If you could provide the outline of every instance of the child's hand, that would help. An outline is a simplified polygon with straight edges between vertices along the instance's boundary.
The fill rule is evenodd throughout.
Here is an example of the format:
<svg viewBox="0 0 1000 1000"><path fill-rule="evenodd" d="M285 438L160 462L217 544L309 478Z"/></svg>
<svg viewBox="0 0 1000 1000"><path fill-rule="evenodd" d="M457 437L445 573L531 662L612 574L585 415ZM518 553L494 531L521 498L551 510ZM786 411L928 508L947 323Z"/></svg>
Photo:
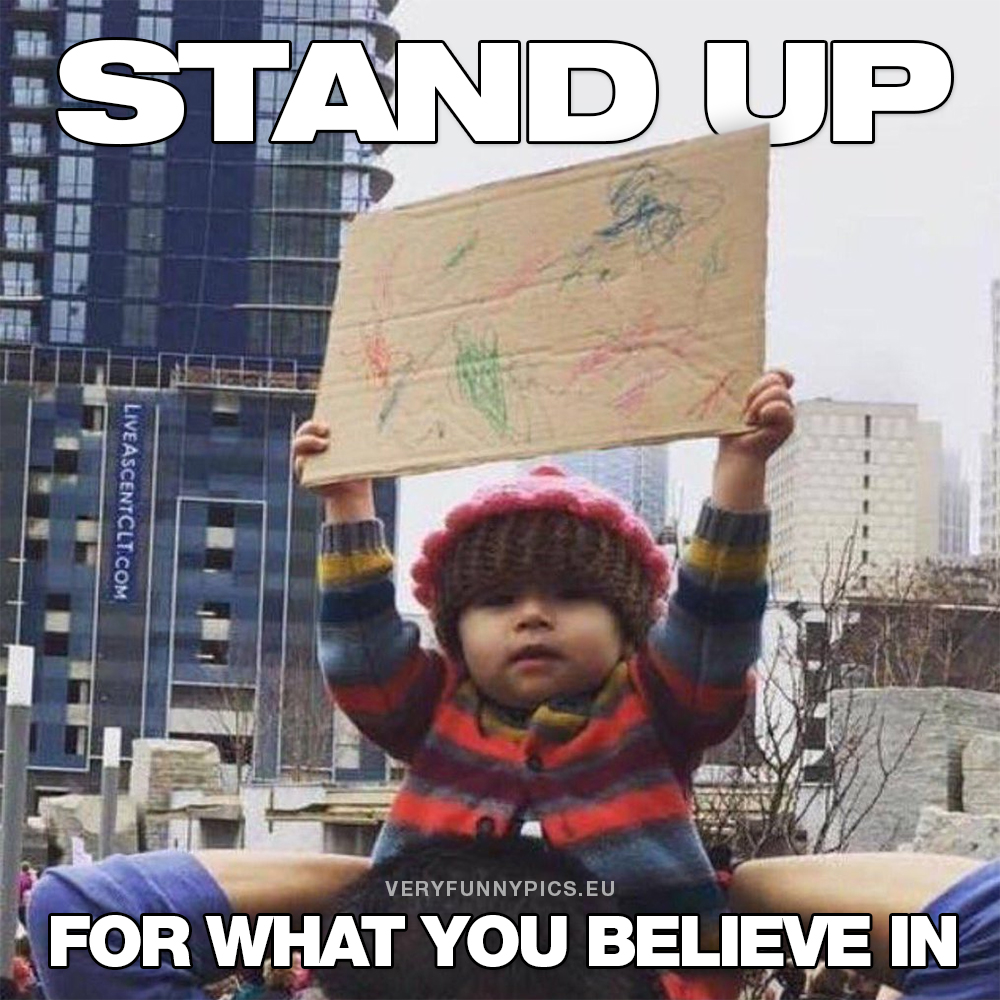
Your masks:
<svg viewBox="0 0 1000 1000"><path fill-rule="evenodd" d="M720 439L720 455L723 450L766 461L792 433L795 423L794 404L789 390L794 383L793 374L781 369L773 369L765 374L752 385L746 396L743 417L748 424L754 425L755 429Z"/></svg>
<svg viewBox="0 0 1000 1000"><path fill-rule="evenodd" d="M327 520L338 523L371 519L375 517L375 511L372 480L367 478L319 485L313 489L323 499ZM297 429L292 447L293 467L297 479L301 479L305 457L321 453L329 446L330 428L320 421L310 420L305 422Z"/></svg>
<svg viewBox="0 0 1000 1000"><path fill-rule="evenodd" d="M734 511L754 511L764 507L764 481L767 460L794 430L794 407L789 390L794 381L793 376L784 370L776 369L766 373L751 386L746 398L744 418L754 428L740 433L721 436L714 474L712 499L715 506Z"/></svg>

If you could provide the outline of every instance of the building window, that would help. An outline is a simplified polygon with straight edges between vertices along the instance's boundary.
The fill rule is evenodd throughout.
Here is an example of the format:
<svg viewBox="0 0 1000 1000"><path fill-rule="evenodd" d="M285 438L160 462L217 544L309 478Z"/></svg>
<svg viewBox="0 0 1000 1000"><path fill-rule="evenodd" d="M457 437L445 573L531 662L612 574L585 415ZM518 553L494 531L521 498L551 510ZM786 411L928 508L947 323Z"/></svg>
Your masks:
<svg viewBox="0 0 1000 1000"><path fill-rule="evenodd" d="M136 302L126 302L123 306L123 319L122 340L123 346L132 347L151 347L155 345L155 340L157 320L157 307L154 303Z"/></svg>
<svg viewBox="0 0 1000 1000"><path fill-rule="evenodd" d="M824 659L828 638L828 633L826 623L822 621L806 621L805 626L805 646L804 650L805 658L810 661L818 661Z"/></svg>
<svg viewBox="0 0 1000 1000"><path fill-rule="evenodd" d="M49 101L49 94L45 79L41 77L31 76L13 76L11 82L11 97L13 106L28 107L44 107Z"/></svg>
<svg viewBox="0 0 1000 1000"><path fill-rule="evenodd" d="M863 488L867 489L870 488L870 477L867 473L863 477Z"/></svg>
<svg viewBox="0 0 1000 1000"><path fill-rule="evenodd" d="M79 453L78 449L56 449L53 454L53 472L62 475L74 475L78 473L79 457Z"/></svg>
<svg viewBox="0 0 1000 1000"><path fill-rule="evenodd" d="M86 727L78 726L66 726L64 732L64 750L67 755L72 756L84 756L87 751L87 731Z"/></svg>
<svg viewBox="0 0 1000 1000"><path fill-rule="evenodd" d="M872 419L871 415L866 414L864 417L864 435L866 438L870 438L872 433Z"/></svg>
<svg viewBox="0 0 1000 1000"><path fill-rule="evenodd" d="M217 393L213 399L212 408L212 426L217 427L238 427L240 406L239 397L233 394L225 393Z"/></svg>
<svg viewBox="0 0 1000 1000"><path fill-rule="evenodd" d="M57 592L50 592L46 598L46 611L71 611L71 595L67 593Z"/></svg>
<svg viewBox="0 0 1000 1000"><path fill-rule="evenodd" d="M26 560L39 562L44 561L47 557L47 540L39 538L28 538L25 542L24 550Z"/></svg>
<svg viewBox="0 0 1000 1000"><path fill-rule="evenodd" d="M93 158L88 156L60 156L57 179L57 197L61 199L90 200L93 194Z"/></svg>
<svg viewBox="0 0 1000 1000"><path fill-rule="evenodd" d="M74 562L79 565L84 565L92 568L96 566L97 562L97 544L92 542L78 542L74 542Z"/></svg>
<svg viewBox="0 0 1000 1000"><path fill-rule="evenodd" d="M208 548L205 552L205 569L215 571L228 571L232 570L233 554L232 549L224 548Z"/></svg>
<svg viewBox="0 0 1000 1000"><path fill-rule="evenodd" d="M133 158L130 167L130 186L129 193L131 202L146 203L158 203L164 201L165 193L165 166L162 160Z"/></svg>
<svg viewBox="0 0 1000 1000"><path fill-rule="evenodd" d="M86 293L89 267L89 255L85 253L56 252L54 256L53 269L53 293L58 294L64 294L77 295Z"/></svg>
<svg viewBox="0 0 1000 1000"><path fill-rule="evenodd" d="M229 642L211 639L201 639L198 656L199 661L212 666L225 666L228 662Z"/></svg>
<svg viewBox="0 0 1000 1000"><path fill-rule="evenodd" d="M37 220L35 216L9 213L4 215L3 225L4 233L4 248L8 250L20 251L27 250L36 250L41 248L41 236L37 226Z"/></svg>
<svg viewBox="0 0 1000 1000"><path fill-rule="evenodd" d="M867 539L869 536L869 525L862 525L862 538Z"/></svg>
<svg viewBox="0 0 1000 1000"><path fill-rule="evenodd" d="M126 241L126 249L134 251L159 252L162 244L163 209L144 205L137 205L129 208Z"/></svg>
<svg viewBox="0 0 1000 1000"><path fill-rule="evenodd" d="M90 682L86 680L72 679L67 682L67 704L88 704L90 697Z"/></svg>
<svg viewBox="0 0 1000 1000"><path fill-rule="evenodd" d="M69 638L69 634L65 632L45 632L43 639L43 654L47 656L64 657L68 655Z"/></svg>
<svg viewBox="0 0 1000 1000"><path fill-rule="evenodd" d="M225 620L229 620L231 616L231 607L229 603L223 602L210 602L203 602L197 613L201 617Z"/></svg>
<svg viewBox="0 0 1000 1000"><path fill-rule="evenodd" d="M8 123L8 141L11 154L37 156L45 153L45 139L42 124L35 122L14 121Z"/></svg>
<svg viewBox="0 0 1000 1000"><path fill-rule="evenodd" d="M862 503L862 514L869 514L870 510L870 504L869 500L865 499Z"/></svg>
<svg viewBox="0 0 1000 1000"><path fill-rule="evenodd" d="M0 340L21 343L31 342L35 328L32 322L32 313L30 309L12 308L0 308Z"/></svg>
<svg viewBox="0 0 1000 1000"><path fill-rule="evenodd" d="M81 428L86 431L95 432L103 432L105 428L105 407L101 405L89 405L85 404L82 408L81 424Z"/></svg>
<svg viewBox="0 0 1000 1000"><path fill-rule="evenodd" d="M15 57L26 58L45 58L51 56L51 46L48 34L41 30L14 30L13 35L13 49Z"/></svg>
<svg viewBox="0 0 1000 1000"><path fill-rule="evenodd" d="M43 201L44 191L40 181L40 170L32 168L8 167L5 173L7 201L17 204L33 204Z"/></svg>
<svg viewBox="0 0 1000 1000"><path fill-rule="evenodd" d="M5 260L0 269L0 278L2 278L2 289L3 295L12 298L31 298L40 296L41 292L40 285L35 276L35 267L32 262L9 260Z"/></svg>
<svg viewBox="0 0 1000 1000"><path fill-rule="evenodd" d="M860 589L867 589L868 583L868 577L863 575L860 578Z"/></svg>
<svg viewBox="0 0 1000 1000"><path fill-rule="evenodd" d="M170 47L172 32L172 19L168 17L154 17L140 16L137 20L137 34L140 38L155 42L166 47Z"/></svg>
<svg viewBox="0 0 1000 1000"><path fill-rule="evenodd" d="M228 504L214 503L208 505L207 512L207 523L209 527L231 528L235 526L235 504Z"/></svg>
<svg viewBox="0 0 1000 1000"><path fill-rule="evenodd" d="M869 560L869 554L868 550L862 550L861 555L861 561L863 564L867 564Z"/></svg>
<svg viewBox="0 0 1000 1000"><path fill-rule="evenodd" d="M866 465L871 463L871 451L866 449L864 452L864 462Z"/></svg>
<svg viewBox="0 0 1000 1000"><path fill-rule="evenodd" d="M90 241L91 223L91 208L90 204L61 203L57 205L55 232L55 240L56 246L88 246Z"/></svg>
<svg viewBox="0 0 1000 1000"><path fill-rule="evenodd" d="M66 36L65 43L67 48L79 42L100 37L101 33L101 17L99 13L81 13L72 11L66 14ZM75 6L99 7L100 3L95 0L88 3L76 3Z"/></svg>
<svg viewBox="0 0 1000 1000"><path fill-rule="evenodd" d="M86 319L86 304L85 300L61 299L54 299L51 304L50 313L50 343L81 344L85 341Z"/></svg>
<svg viewBox="0 0 1000 1000"><path fill-rule="evenodd" d="M26 504L26 515L30 518L48 518L50 511L50 499L48 493L28 493Z"/></svg>

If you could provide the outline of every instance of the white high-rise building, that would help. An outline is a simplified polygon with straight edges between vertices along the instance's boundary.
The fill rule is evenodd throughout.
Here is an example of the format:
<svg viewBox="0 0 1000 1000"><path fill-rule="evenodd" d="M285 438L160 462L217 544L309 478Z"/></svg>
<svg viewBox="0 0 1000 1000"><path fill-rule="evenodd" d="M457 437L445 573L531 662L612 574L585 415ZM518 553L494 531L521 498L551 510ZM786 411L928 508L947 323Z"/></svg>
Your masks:
<svg viewBox="0 0 1000 1000"><path fill-rule="evenodd" d="M835 401L823 398L799 402L796 431L769 462L767 497L773 512L772 564L774 569L774 596L780 600L818 601L823 580L835 575L848 539L856 532L853 559L857 569L854 589L863 593L879 575L939 554L941 459L941 429L939 424L920 422L916 405Z"/></svg>
<svg viewBox="0 0 1000 1000"><path fill-rule="evenodd" d="M939 555L950 560L963 560L970 555L971 490L969 482L962 472L960 455L956 452L948 451L943 455L942 476L940 495L940 530Z"/></svg>
<svg viewBox="0 0 1000 1000"><path fill-rule="evenodd" d="M991 429L982 454L982 473L980 503L980 553L992 562L1000 577L1000 278L991 283L992 359L992 392Z"/></svg>

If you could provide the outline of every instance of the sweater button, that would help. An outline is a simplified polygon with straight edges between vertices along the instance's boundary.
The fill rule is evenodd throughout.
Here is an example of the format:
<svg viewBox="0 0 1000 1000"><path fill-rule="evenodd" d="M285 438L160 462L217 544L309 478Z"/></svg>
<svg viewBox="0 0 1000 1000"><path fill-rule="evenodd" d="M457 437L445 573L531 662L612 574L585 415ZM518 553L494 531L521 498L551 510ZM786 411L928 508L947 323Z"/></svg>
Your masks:
<svg viewBox="0 0 1000 1000"><path fill-rule="evenodd" d="M490 816L480 816L476 823L476 832L478 837L488 837L492 836L495 830L495 820Z"/></svg>
<svg viewBox="0 0 1000 1000"><path fill-rule="evenodd" d="M526 765L528 769L534 772L541 772L544 767L542 760L537 754L530 754L526 760Z"/></svg>

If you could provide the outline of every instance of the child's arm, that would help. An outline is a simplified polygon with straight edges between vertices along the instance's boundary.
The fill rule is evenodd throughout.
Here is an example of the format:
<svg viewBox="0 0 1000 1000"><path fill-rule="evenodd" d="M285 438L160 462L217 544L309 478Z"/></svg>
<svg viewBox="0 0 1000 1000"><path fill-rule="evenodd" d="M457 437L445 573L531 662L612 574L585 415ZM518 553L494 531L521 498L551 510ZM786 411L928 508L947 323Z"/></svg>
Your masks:
<svg viewBox="0 0 1000 1000"><path fill-rule="evenodd" d="M795 422L790 395L791 375L772 371L759 380L749 391L745 413L746 421L758 429L720 439L711 499L702 509L695 535L678 569L678 586L670 601L668 614L652 627L646 648L639 659L639 676L663 737L680 756L690 757L726 738L740 722L752 682L751 667L759 655L761 623L767 596L766 575L770 516L764 505L764 475L767 459L791 432Z"/></svg>
<svg viewBox="0 0 1000 1000"><path fill-rule="evenodd" d="M336 701L366 735L398 759L408 760L423 740L445 683L445 667L439 655L420 649L418 626L403 621L396 610L394 586L391 577L393 561L385 542L382 524L376 517L371 479L329 485L321 489L325 512L318 568L321 607L318 634L318 653L326 684ZM324 450L329 431L313 421L299 429L293 448L297 470L302 456Z"/></svg>

